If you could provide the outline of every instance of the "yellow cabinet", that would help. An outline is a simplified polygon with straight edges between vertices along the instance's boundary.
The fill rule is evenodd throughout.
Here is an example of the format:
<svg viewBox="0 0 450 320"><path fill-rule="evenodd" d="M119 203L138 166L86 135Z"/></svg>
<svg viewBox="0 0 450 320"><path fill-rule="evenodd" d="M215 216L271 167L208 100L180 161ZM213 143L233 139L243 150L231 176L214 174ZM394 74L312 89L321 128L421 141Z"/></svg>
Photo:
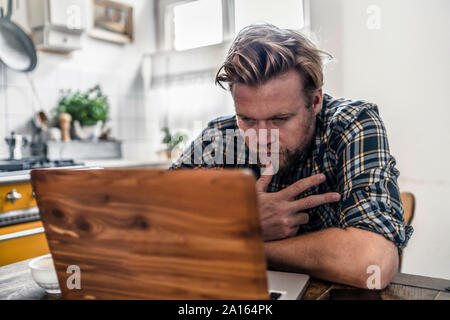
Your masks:
<svg viewBox="0 0 450 320"><path fill-rule="evenodd" d="M23 183L5 184L0 184L0 213L9 211L29 208L37 206L33 193L31 184L28 182L21 182Z"/></svg>
<svg viewBox="0 0 450 320"><path fill-rule="evenodd" d="M0 227L0 266L9 264L49 253L49 249L41 221L33 221ZM0 184L0 218L3 214L5 217L13 211L27 209L36 207L36 203L30 182L16 182L14 183Z"/></svg>
<svg viewBox="0 0 450 320"><path fill-rule="evenodd" d="M34 221L0 228L0 266L9 264L49 253L49 249L46 237L45 236L42 224L40 221Z"/></svg>

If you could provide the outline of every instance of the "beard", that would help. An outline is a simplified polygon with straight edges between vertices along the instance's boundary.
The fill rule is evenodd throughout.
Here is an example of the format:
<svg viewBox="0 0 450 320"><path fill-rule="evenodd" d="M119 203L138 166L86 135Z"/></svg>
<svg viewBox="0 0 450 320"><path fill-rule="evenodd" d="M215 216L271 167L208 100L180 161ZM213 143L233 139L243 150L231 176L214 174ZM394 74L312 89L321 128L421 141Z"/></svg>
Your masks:
<svg viewBox="0 0 450 320"><path fill-rule="evenodd" d="M296 169L296 166L308 148L312 141L312 139L311 138L306 145L299 148L291 152L292 151L286 150L283 154L283 158L281 159L279 164L278 175L282 177L290 175L294 173Z"/></svg>
<svg viewBox="0 0 450 320"><path fill-rule="evenodd" d="M272 153L270 157L267 157L267 152L261 151L261 149L258 153L258 165L261 169L265 167L269 159L274 167L278 169L277 174L281 177L289 176L290 175L295 174L296 168L300 161L304 155L310 148L314 140L316 126L315 117L313 117L306 127L304 131L306 135L300 138L299 137L300 143L295 149L291 150L287 148L280 147L277 155ZM278 163L274 165L273 160L274 156L277 156L276 161L277 159Z"/></svg>

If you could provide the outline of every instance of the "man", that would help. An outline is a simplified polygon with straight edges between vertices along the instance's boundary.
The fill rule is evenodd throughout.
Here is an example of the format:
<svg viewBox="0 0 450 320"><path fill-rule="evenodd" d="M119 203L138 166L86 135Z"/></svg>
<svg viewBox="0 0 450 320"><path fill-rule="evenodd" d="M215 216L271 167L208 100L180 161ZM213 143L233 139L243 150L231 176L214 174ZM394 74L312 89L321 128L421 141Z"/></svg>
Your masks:
<svg viewBox="0 0 450 320"><path fill-rule="evenodd" d="M255 172L261 225L268 265L274 269L305 273L322 279L367 289L368 272L378 271L380 289L386 287L397 272L399 255L412 234L412 227L405 226L397 179L399 172L395 167L395 159L390 155L386 131L375 104L363 101L336 99L322 92L323 79L322 58L324 54L302 35L292 30L283 30L271 25L252 25L242 30L235 39L216 78L216 83L228 85L235 103L236 115L213 120L170 169L227 167L250 168ZM236 143L240 138L246 140L243 146ZM255 154L258 159L252 163Z"/></svg>

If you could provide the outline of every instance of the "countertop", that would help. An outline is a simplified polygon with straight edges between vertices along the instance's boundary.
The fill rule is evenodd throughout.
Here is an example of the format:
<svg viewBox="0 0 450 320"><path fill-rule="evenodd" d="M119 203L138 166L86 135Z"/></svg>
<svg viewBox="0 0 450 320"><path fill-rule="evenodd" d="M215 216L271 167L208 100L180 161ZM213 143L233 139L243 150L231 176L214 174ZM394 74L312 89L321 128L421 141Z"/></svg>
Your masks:
<svg viewBox="0 0 450 320"><path fill-rule="evenodd" d="M83 166L69 167L65 167L65 169L86 167L87 168L95 168L99 167L104 168L144 168L165 169L169 168L171 161L147 161L143 160L123 159L105 159L103 160L77 160L77 162L81 162L85 164ZM10 183L17 182L25 182L30 180L30 170L24 170L22 171L4 172L0 172L0 184Z"/></svg>
<svg viewBox="0 0 450 320"><path fill-rule="evenodd" d="M389 286L380 291L380 295L383 300L450 300L450 291L450 280L440 279L400 273L399 272ZM50 300L61 299L61 295L52 295L47 293L33 281L28 265L31 259L0 267L0 300L19 300L23 299L32 300ZM328 300L330 295L330 291L334 289L345 289L356 290L354 288L347 286L324 281L319 279L312 278L304 295L302 300ZM358 299L357 296L352 299Z"/></svg>
<svg viewBox="0 0 450 320"><path fill-rule="evenodd" d="M103 160L79 160L82 162L88 167L98 167L96 166L107 168L131 168L146 167L163 168L167 168L171 165L171 161L149 161L141 160L119 159L107 159Z"/></svg>

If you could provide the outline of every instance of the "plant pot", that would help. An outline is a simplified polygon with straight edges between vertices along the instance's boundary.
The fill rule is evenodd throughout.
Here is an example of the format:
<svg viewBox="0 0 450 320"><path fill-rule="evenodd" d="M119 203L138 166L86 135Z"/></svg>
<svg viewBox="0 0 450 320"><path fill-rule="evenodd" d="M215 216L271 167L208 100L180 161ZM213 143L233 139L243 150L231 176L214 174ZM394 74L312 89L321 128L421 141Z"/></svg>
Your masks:
<svg viewBox="0 0 450 320"><path fill-rule="evenodd" d="M167 149L159 150L157 153L158 157L161 159L165 160L176 161L182 154L182 150L178 149L180 148L177 148L173 149Z"/></svg>
<svg viewBox="0 0 450 320"><path fill-rule="evenodd" d="M97 121L97 123L93 125L83 126L82 127L78 120L74 120L74 132L76 137L81 140L87 140L96 141L101 136L102 132L102 128L103 126L102 121Z"/></svg>

